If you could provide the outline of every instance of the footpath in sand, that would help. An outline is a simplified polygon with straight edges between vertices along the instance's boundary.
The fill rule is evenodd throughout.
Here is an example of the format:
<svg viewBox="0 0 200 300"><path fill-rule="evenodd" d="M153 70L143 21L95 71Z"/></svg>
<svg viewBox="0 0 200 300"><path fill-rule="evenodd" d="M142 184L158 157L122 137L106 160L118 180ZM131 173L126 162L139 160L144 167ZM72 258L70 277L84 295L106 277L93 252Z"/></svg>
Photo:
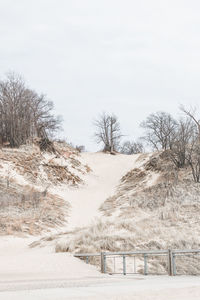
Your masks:
<svg viewBox="0 0 200 300"><path fill-rule="evenodd" d="M100 274L93 266L85 264L84 262L75 258L71 254L63 253L55 253L54 249L47 247L30 249L28 246L35 238L0 237L0 299L5 300L36 300L95 299L105 299L160 300L200 300L200 281L198 277L178 277L171 278L167 276L113 276ZM67 225L59 230L61 231L89 225L94 219L100 216L98 209L105 199L113 194L118 184L121 177L128 171L137 166L137 156L131 156L119 155L113 156L100 153L85 153L81 155L84 163L89 165L93 171L87 175L85 185L79 188L54 189L59 194L71 204L71 210Z"/></svg>
<svg viewBox="0 0 200 300"><path fill-rule="evenodd" d="M55 192L61 196L70 203L71 207L69 216L68 221L67 229L71 229L77 227L83 227L88 225L98 217L100 217L99 207L106 199L114 194L116 188L120 182L120 179L130 170L137 166L137 162L136 161L139 155L121 155L123 154L113 155L106 154L99 152L95 153L81 153L82 161L89 166L93 171L84 177L85 184L78 188L67 188L62 191L58 189L54 189Z"/></svg>
<svg viewBox="0 0 200 300"><path fill-rule="evenodd" d="M71 279L82 280L87 278L94 279L103 277L94 266L87 265L82 261L73 257L72 254L60 253L55 253L55 250L50 247L38 248L31 249L28 245L37 238L32 237L20 238L10 236L0 237L0 290L4 289L7 285L14 286L18 283L27 281L50 280L62 280ZM99 215L98 209L101 204L108 197L112 195L121 178L129 169L133 168L137 156L114 155L107 155L100 153L83 153L81 158L84 164L88 164L92 170L85 178L86 182L82 187L70 189L67 187L63 190L56 189L56 192L60 194L65 199L71 203L71 209L68 224L63 227L55 230L68 230L80 226L86 226Z"/></svg>
<svg viewBox="0 0 200 300"><path fill-rule="evenodd" d="M0 237L0 280L40 279L61 278L72 278L88 276L100 276L99 272L96 271L95 267L88 265L68 254L64 253L55 253L54 249L50 247L38 248L31 248L27 245L40 237L35 237L19 238L10 236ZM98 209L101 204L107 197L111 196L119 182L120 178L133 166L137 156L113 155L107 155L100 153L83 153L81 158L84 163L91 167L92 172L87 175L85 184L79 188L67 189L62 190L56 189L57 193L62 194L63 198L70 202L71 206L70 214L68 224L61 228L56 229L57 231L68 230L80 226L86 226L99 215Z"/></svg>

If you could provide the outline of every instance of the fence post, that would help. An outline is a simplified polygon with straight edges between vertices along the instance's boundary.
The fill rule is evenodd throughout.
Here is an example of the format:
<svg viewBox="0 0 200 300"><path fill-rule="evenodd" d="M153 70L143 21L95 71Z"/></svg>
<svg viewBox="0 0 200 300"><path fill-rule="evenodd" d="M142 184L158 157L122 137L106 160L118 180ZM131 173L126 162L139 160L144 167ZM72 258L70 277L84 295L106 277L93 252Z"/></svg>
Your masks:
<svg viewBox="0 0 200 300"><path fill-rule="evenodd" d="M114 261L114 273L115 275L116 270L115 257L113 257Z"/></svg>
<svg viewBox="0 0 200 300"><path fill-rule="evenodd" d="M134 255L134 272L136 275L136 259Z"/></svg>
<svg viewBox="0 0 200 300"><path fill-rule="evenodd" d="M106 273L106 256L104 252L101 252L101 273Z"/></svg>
<svg viewBox="0 0 200 300"><path fill-rule="evenodd" d="M123 275L126 275L126 258L124 254L123 257Z"/></svg>
<svg viewBox="0 0 200 300"><path fill-rule="evenodd" d="M147 275L147 254L144 254L144 275Z"/></svg>
<svg viewBox="0 0 200 300"><path fill-rule="evenodd" d="M174 254L172 250L170 249L168 249L168 272L169 276L174 276L176 274L175 263Z"/></svg>
<svg viewBox="0 0 200 300"><path fill-rule="evenodd" d="M107 266L106 265L106 254L104 254L104 273L106 273Z"/></svg>
<svg viewBox="0 0 200 300"><path fill-rule="evenodd" d="M176 276L176 268L175 255L173 251L172 253L172 272L173 270L172 274L173 272L172 276Z"/></svg>

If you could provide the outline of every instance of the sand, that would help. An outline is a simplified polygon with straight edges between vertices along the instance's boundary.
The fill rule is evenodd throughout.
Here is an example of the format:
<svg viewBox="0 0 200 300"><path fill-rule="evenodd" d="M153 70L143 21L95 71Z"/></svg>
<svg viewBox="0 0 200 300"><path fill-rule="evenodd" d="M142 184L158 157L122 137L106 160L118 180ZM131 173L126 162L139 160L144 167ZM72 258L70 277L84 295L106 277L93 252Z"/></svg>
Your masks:
<svg viewBox="0 0 200 300"><path fill-rule="evenodd" d="M53 300L76 299L124 299L167 300L171 299L178 300L193 300L200 299L200 282L198 277L176 277L172 278L165 276L136 276L131 277L102 275L98 272L94 266L88 265L78 259L74 258L72 254L62 253L55 253L54 248L50 247L36 248L31 249L27 246L36 238L30 237L26 238L12 237L0 237L0 299L5 300ZM84 153L81 157L82 161L90 166L93 171L85 177L86 184L79 188L63 188L65 189L51 188L69 202L71 203L71 208L68 225L60 230L69 229L81 226L87 226L95 219L100 216L98 209L105 199L114 193L121 177L134 167L138 167L137 155L130 156L122 155L108 155L100 153Z"/></svg>
<svg viewBox="0 0 200 300"><path fill-rule="evenodd" d="M80 227L87 226L95 220L96 218L101 217L100 213L98 210L101 204L109 197L113 195L118 184L122 176L126 174L130 170L138 165L137 159L140 155L130 155L132 156L117 154L119 155L113 155L105 154L100 152L98 153L82 153L81 156L83 162L91 167L92 171L91 173L84 177L85 183L82 187L76 188L67 188L67 187L63 190L53 188L51 191L58 194L68 201L71 205L70 214L68 221L68 225L65 229L72 229L76 227Z"/></svg>
<svg viewBox="0 0 200 300"><path fill-rule="evenodd" d="M52 247L34 248L29 249L29 245L33 238L25 238L9 237L5 237L1 238L0 247L0 283L9 281L28 280L45 280L50 279L83 278L89 276L97 276L102 275L93 267L95 266L87 265L82 261L73 257L73 255L68 253L55 253L55 251Z"/></svg>
<svg viewBox="0 0 200 300"><path fill-rule="evenodd" d="M95 299L112 300L199 300L200 294L199 278L195 277L177 277L173 278L162 276L147 276L146 278L142 277L111 277L109 278L103 278L99 279L86 277L85 280L71 279L73 280L52 280L40 281L12 282L9 284L3 286L0 284L1 293L0 294L1 299L6 300L64 300L68 299L75 300L81 300L86 299L91 300Z"/></svg>

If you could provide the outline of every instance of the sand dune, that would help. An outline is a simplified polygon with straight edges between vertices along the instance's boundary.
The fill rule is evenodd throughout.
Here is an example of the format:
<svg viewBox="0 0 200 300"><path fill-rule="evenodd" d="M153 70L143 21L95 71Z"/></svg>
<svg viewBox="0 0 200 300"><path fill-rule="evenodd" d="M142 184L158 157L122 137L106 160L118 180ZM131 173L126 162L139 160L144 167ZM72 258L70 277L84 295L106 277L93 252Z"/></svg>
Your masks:
<svg viewBox="0 0 200 300"><path fill-rule="evenodd" d="M71 205L68 221L67 229L71 229L77 227L81 227L89 225L90 223L98 217L100 217L99 207L106 199L108 197L113 195L118 184L122 176L126 174L128 171L137 166L138 163L136 161L139 155L130 155L132 156L117 154L119 155L113 155L105 154L100 152L98 153L82 153L81 156L82 160L85 164L89 165L92 170L93 171L84 177L85 184L78 188L72 188L66 187L63 191L57 188L52 190L61 196L68 201Z"/></svg>
<svg viewBox="0 0 200 300"><path fill-rule="evenodd" d="M73 255L68 253L55 253L55 243L53 240L48 246L35 248L29 248L29 244L36 239L33 237L18 237L6 236L0 238L0 298L4 300L31 300L35 299L42 300L87 299L132 299L139 300L143 299L152 300L166 300L170 299L177 300L198 300L200 294L199 281L198 277L179 277L171 278L164 276L134 276L130 277L101 275L94 266L88 265L81 261L73 257ZM112 155L100 153L83 153L80 158L81 162L91 168L93 171L87 174L83 174L82 178L85 183L78 187L73 187L64 186L51 188L51 192L58 194L71 205L67 224L59 228L59 231L63 231L90 225L91 222L101 216L99 209L106 199L114 194L122 176L132 169L140 166L141 162L138 158L138 155L129 156L123 155ZM55 232L54 228L51 232Z"/></svg>

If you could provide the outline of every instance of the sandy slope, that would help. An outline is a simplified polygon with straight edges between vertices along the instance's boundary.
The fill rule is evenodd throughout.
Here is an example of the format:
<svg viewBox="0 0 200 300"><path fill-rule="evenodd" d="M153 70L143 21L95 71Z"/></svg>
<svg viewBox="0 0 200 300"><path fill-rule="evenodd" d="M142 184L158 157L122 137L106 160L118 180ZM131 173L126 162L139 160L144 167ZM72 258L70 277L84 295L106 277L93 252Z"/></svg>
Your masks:
<svg viewBox="0 0 200 300"><path fill-rule="evenodd" d="M126 277L122 276L118 277L100 274L94 267L83 262L66 253L55 253L53 249L49 247L29 249L28 245L35 239L31 238L0 237L0 299L7 300L31 300L35 299L42 300L87 299L106 299L165 300L171 299L176 300L196 300L200 298L199 277L178 277L172 278L163 276L145 277ZM99 215L98 208L104 202L107 197L112 196L121 177L128 171L138 166L137 155L133 156L118 155L114 156L100 153L85 153L81 155L81 160L92 168L93 172L86 176L86 184L78 189L54 189L55 192L63 196L71 205L71 210L67 229L79 226L86 226Z"/></svg>
<svg viewBox="0 0 200 300"><path fill-rule="evenodd" d="M0 244L0 284L7 283L11 281L15 282L20 281L29 280L47 280L54 279L54 280L71 278L78 279L88 277L98 277L102 275L91 265L87 265L82 261L75 258L70 254L62 253L55 253L54 249L48 247L42 248L36 248L30 249L28 246L33 238L2 237L1 237Z"/></svg>
<svg viewBox="0 0 200 300"><path fill-rule="evenodd" d="M31 249L27 246L35 239L31 238L1 237L0 242L0 282L12 280L31 280L72 278L97 277L103 276L97 272L94 266L88 265L68 254L64 253L55 253L55 249L50 247L40 248L35 248ZM92 168L93 172L89 173L86 178L86 184L80 188L68 189L63 190L57 189L56 192L62 195L71 205L71 212L67 229L75 227L88 225L92 220L99 215L98 209L101 203L109 196L113 193L120 179L127 171L133 167L137 156L116 155L116 156L99 153L83 153L81 159L84 164L88 164ZM66 229L61 227L59 230Z"/></svg>
<svg viewBox="0 0 200 300"><path fill-rule="evenodd" d="M85 182L85 185L77 189L67 188L63 191L56 189L56 192L69 202L71 206L70 216L68 220L68 229L76 227L86 226L90 224L93 220L100 216L98 209L102 203L106 200L106 198L113 195L121 177L127 173L130 170L136 166L136 161L139 155L130 155L132 156L117 154L119 155L112 155L101 153L82 153L81 155L82 161L90 166L93 171L84 178Z"/></svg>

